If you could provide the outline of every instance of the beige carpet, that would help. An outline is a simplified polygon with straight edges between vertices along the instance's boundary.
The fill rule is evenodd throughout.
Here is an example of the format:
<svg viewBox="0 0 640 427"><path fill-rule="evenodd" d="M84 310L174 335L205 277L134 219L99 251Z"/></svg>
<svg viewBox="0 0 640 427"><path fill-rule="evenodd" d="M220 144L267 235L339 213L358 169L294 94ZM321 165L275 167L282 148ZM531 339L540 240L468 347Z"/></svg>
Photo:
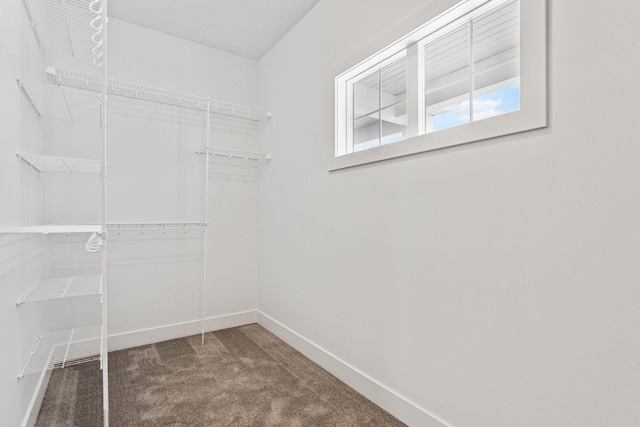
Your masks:
<svg viewBox="0 0 640 427"><path fill-rule="evenodd" d="M111 427L148 426L405 426L403 424L261 327L255 324L205 334L205 346L201 346L201 335L110 353L110 423ZM99 367L96 362L53 371L37 426L62 426L97 427L102 425L101 403L102 397Z"/></svg>

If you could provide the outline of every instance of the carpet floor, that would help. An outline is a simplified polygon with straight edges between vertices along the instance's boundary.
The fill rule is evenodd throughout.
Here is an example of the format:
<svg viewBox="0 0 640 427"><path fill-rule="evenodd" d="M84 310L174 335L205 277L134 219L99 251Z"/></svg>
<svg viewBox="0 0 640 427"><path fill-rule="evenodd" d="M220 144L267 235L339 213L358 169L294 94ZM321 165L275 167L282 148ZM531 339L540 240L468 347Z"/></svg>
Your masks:
<svg viewBox="0 0 640 427"><path fill-rule="evenodd" d="M257 324L205 333L205 345L201 345L200 335L109 353L110 423L111 427L150 426L399 426L405 425ZM97 427L102 426L102 385L98 362L93 362L53 371L36 426L60 426Z"/></svg>

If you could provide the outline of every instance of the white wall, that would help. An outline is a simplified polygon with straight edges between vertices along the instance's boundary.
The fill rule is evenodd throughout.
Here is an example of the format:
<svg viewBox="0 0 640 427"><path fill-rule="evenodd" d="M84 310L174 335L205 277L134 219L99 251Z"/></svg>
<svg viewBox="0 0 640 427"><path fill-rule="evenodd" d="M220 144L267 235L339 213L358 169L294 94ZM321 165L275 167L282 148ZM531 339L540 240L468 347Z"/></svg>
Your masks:
<svg viewBox="0 0 640 427"><path fill-rule="evenodd" d="M108 223L163 222L204 222L205 158L195 153L206 144L206 115L181 109L111 97L108 121ZM149 333L149 339L158 340L198 331L202 312L203 242L201 230L186 233L112 233L109 244L110 334L121 335L136 331L167 328L166 334ZM258 71L257 62L116 20L112 19L109 26L109 78L251 106L258 106ZM260 170L245 163L213 160L210 167L208 221L211 227L207 244L207 279L205 317L215 317L255 310L257 278L257 181ZM230 120L214 119L211 125L211 145L243 149L256 150L258 146L258 128ZM139 344L145 340L138 334L143 341L114 341L116 346ZM196 329L181 329L180 324L192 321Z"/></svg>
<svg viewBox="0 0 640 427"><path fill-rule="evenodd" d="M2 6L0 18L2 23L1 28L0 46L3 53L0 57L0 86L4 100L0 105L0 116L2 120L2 144L0 144L0 197L6 201L5 206L0 212L0 223L16 225L20 224L20 205L19 186L15 185L18 175L18 164L15 160L15 152L19 147L20 127L20 110L15 107L19 104L19 90L16 85L15 79L19 76L21 59L20 44L21 25L19 4L4 2Z"/></svg>
<svg viewBox="0 0 640 427"><path fill-rule="evenodd" d="M640 242L638 193L640 148L634 126L640 73L638 5L574 0L549 2L550 128L328 174L327 158L333 143L333 78L341 71L334 68L357 51L374 52L417 24L416 19L444 2L411 0L388 2L323 0L260 61L260 100L274 112L262 136L262 149L273 152L275 158L260 180L258 309L451 426L639 426L640 366L639 265L636 258Z"/></svg>
<svg viewBox="0 0 640 427"><path fill-rule="evenodd" d="M43 182L38 174L16 158L16 153L43 149L43 124L15 82L17 77L22 81L32 97L42 106L42 93L40 84L42 80L43 58L27 20L23 7L19 1L6 1L0 4L0 91L2 98L0 110L0 223L2 227L41 222L44 214L43 203ZM0 366L0 412L3 424L13 426L21 424L30 405L40 379L38 375L28 375L21 379L16 378L47 319L45 312L33 306L16 307L16 301L44 273L46 240L43 236L0 235L0 340L2 344L2 362Z"/></svg>

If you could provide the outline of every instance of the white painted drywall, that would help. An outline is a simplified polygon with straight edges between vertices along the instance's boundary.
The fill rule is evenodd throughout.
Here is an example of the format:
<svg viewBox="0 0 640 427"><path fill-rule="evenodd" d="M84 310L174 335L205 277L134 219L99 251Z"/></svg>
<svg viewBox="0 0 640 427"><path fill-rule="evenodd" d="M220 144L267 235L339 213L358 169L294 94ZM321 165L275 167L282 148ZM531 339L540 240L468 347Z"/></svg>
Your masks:
<svg viewBox="0 0 640 427"><path fill-rule="evenodd" d="M3 3L0 17L2 21L1 30L3 35L0 39L3 53L0 58L0 86L5 99L0 105L0 118L2 118L2 143L0 147L0 196L3 201L3 207L0 211L0 223L11 225L20 225L20 192L17 184L19 175L18 164L15 159L15 153L19 146L20 130L20 111L17 107L20 93L16 83L16 78L19 77L21 52L20 53L21 32L18 4L8 3Z"/></svg>
<svg viewBox="0 0 640 427"><path fill-rule="evenodd" d="M258 310L453 426L635 426L640 424L640 311L639 215L640 147L634 125L640 73L638 5L574 0L549 2L550 128L331 173L326 168L334 139L334 76L343 71L335 66L383 47L445 2L411 0L388 2L323 0L260 61L260 100L274 112L261 137L262 149L273 152L275 159L260 180Z"/></svg>
<svg viewBox="0 0 640 427"><path fill-rule="evenodd" d="M42 79L43 59L21 3L17 0L0 3L0 91L2 98L0 105L0 224L5 227L42 222L44 214L43 203L43 183L40 176L16 157L17 151L41 150L43 146L43 129L41 120L16 83L17 78L21 80L33 98L42 109ZM41 236L1 235L0 240L0 339L2 343L2 362L0 366L0 411L3 425L17 426L23 422L30 406L40 378L37 374L18 379L17 375L27 358L38 336L42 332L47 320L45 312L32 305L17 307L16 302L44 272L46 240Z"/></svg>
<svg viewBox="0 0 640 427"><path fill-rule="evenodd" d="M205 114L111 97L108 121L109 148L108 181L108 223L163 222L204 222L205 158L195 153L206 144ZM200 231L186 233L147 232L144 236L133 233L113 234L109 245L110 334L120 334L195 321L202 315L203 240ZM109 26L109 69L111 78L193 95L258 107L258 73L257 62L113 19ZM209 221L205 317L211 317L255 310L257 278L257 182L261 169L243 162L216 159L211 162L209 178ZM258 150L258 129L236 121L216 119L211 123L211 145L241 149Z"/></svg>

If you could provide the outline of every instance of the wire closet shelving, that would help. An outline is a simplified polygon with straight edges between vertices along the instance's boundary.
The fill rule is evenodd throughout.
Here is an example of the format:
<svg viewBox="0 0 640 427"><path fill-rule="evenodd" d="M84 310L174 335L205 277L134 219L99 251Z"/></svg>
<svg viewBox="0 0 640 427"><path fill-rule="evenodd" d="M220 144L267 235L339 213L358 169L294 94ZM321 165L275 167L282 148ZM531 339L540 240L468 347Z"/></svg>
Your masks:
<svg viewBox="0 0 640 427"><path fill-rule="evenodd" d="M19 305L30 302L69 298L77 296L94 295L100 295L102 292L102 278L100 274L92 274L94 275L74 276L69 277L49 278L40 280L21 297L17 300L16 304Z"/></svg>
<svg viewBox="0 0 640 427"><path fill-rule="evenodd" d="M185 94L123 81L107 79L107 94L172 106L181 107L213 114L238 118L260 122L272 116L268 111L213 99L206 97ZM100 93L103 81L101 77L72 71L63 70L50 66L46 70L49 82L56 85L87 90Z"/></svg>
<svg viewBox="0 0 640 427"><path fill-rule="evenodd" d="M96 224L70 224L66 225L54 224L46 224L42 225L29 225L25 226L3 227L0 228L0 234L41 234L45 235L52 234L64 234L87 233L99 233L101 230L101 226Z"/></svg>
<svg viewBox="0 0 640 427"><path fill-rule="evenodd" d="M21 160L28 164L34 169L39 172L55 172L72 173L99 174L102 169L102 162L98 160L76 158L64 156L58 156L35 154L21 154L19 153L15 155Z"/></svg>
<svg viewBox="0 0 640 427"><path fill-rule="evenodd" d="M271 154L265 153L219 147L207 146L198 151L197 154L202 155L208 155L212 157L220 157L229 159L233 159L249 161L262 162L266 160L271 160L272 158Z"/></svg>
<svg viewBox="0 0 640 427"><path fill-rule="evenodd" d="M39 173L47 172L79 174L98 174L101 182L101 220L99 224L52 224L0 227L0 237L6 234L31 234L73 236L74 241L83 234L91 235L84 248L90 252L101 252L101 274L76 275L67 277L46 277L26 285L31 287L16 300L17 307L36 302L92 295L99 296L102 307L102 325L39 334L17 377L91 361L100 361L103 381L103 405L104 425L109 426L107 323L107 242L109 234L125 236L139 234L154 236L162 234L172 237L178 234L190 237L197 233L204 235L202 270L202 339L204 343L207 270L208 195L210 163L213 158L261 163L272 159L271 154L211 146L211 123L215 119L225 123L249 123L257 127L270 118L272 113L265 110L213 99L207 96L191 95L108 78L107 43L107 0L40 0L42 8L34 8L36 0L21 0L41 54L46 50L55 53L54 58L62 52L69 53L73 59L73 67L80 66L79 71L69 71L50 66L45 69L45 78L48 83L60 87L71 121L75 121L64 88L77 89L98 95L100 107L101 155L99 160L18 152L17 159ZM107 100L112 96L192 110L206 115L206 140L197 154L205 155L204 214L202 222L108 223L106 216L107 120ZM45 119L43 107L50 105L41 101L29 83L17 78L16 82L26 101L41 120Z"/></svg>
<svg viewBox="0 0 640 427"><path fill-rule="evenodd" d="M87 362L101 360L101 343L102 326L98 325L43 334L38 337L25 363L17 375L19 379L26 375L56 368L61 368Z"/></svg>

